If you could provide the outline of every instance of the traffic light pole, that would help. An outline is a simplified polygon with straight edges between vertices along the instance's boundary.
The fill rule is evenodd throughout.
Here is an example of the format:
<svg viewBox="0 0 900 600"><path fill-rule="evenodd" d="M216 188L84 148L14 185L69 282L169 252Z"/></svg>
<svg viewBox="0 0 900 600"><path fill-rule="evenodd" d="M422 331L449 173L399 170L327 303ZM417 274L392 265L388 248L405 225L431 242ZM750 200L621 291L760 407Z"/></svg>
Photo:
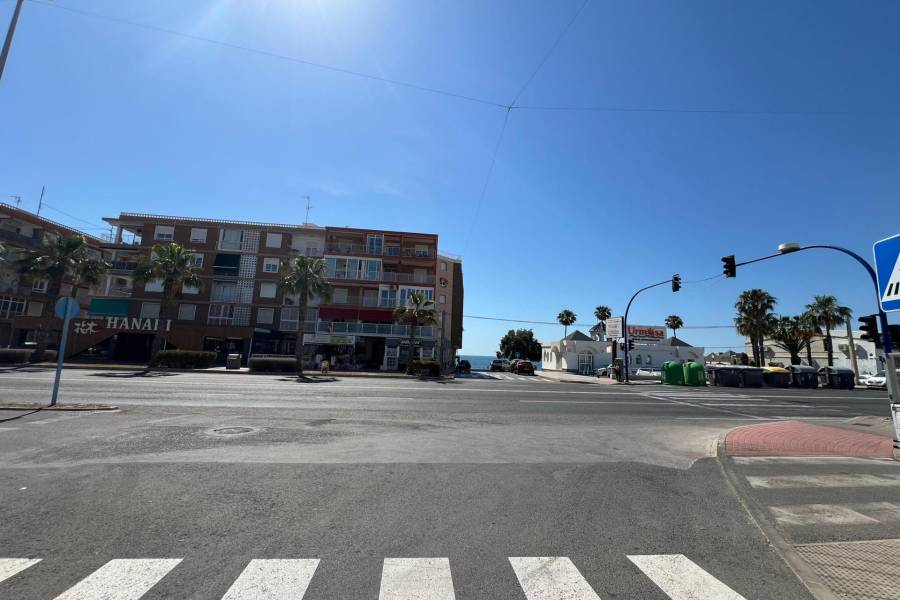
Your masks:
<svg viewBox="0 0 900 600"><path fill-rule="evenodd" d="M624 353L623 359L624 363L624 371L625 383L629 382L629 357L628 316L630 307L637 296L641 293L652 288L667 284L672 282L672 278L647 286L636 291L628 302L623 319Z"/></svg>

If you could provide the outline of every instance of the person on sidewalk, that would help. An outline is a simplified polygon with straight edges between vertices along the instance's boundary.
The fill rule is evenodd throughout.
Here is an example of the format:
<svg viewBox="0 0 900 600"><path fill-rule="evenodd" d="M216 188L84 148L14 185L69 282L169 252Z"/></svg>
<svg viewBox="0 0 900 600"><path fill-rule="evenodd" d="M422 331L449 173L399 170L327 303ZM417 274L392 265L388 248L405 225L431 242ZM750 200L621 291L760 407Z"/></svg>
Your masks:
<svg viewBox="0 0 900 600"><path fill-rule="evenodd" d="M330 361L326 358L322 360L321 365L321 374L324 375L328 375L330 367Z"/></svg>

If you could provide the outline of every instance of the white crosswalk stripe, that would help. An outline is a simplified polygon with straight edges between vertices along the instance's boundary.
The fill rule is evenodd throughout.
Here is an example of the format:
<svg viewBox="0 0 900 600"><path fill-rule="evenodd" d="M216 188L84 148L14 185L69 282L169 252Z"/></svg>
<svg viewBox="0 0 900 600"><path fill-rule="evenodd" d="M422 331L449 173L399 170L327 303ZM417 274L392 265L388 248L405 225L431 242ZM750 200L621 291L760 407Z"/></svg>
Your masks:
<svg viewBox="0 0 900 600"><path fill-rule="evenodd" d="M60 595L54 600L139 600L181 563L183 559L115 559L108 562ZM253 559L245 566L221 600L303 600L320 563L320 559ZM428 558L384 558L378 600L456 600L449 558L432 557ZM644 574L672 600L744 600L741 596L682 554L666 555L634 555L628 557ZM599 596L569 557L509 557L509 561L526 600L601 600ZM28 569L42 559L0 558L0 582ZM181 597L193 597L201 590L184 590Z"/></svg>
<svg viewBox="0 0 900 600"><path fill-rule="evenodd" d="M826 475L789 475L767 476L746 476L748 483L755 488L771 488L775 489L794 488L827 488L850 487L883 487L900 486L900 474L830 474Z"/></svg>
<svg viewBox="0 0 900 600"><path fill-rule="evenodd" d="M388 558L384 560L380 591L379 600L454 600L455 596L448 558Z"/></svg>
<svg viewBox="0 0 900 600"><path fill-rule="evenodd" d="M251 561L221 600L298 600L302 599L319 564L319 559L256 559Z"/></svg>
<svg viewBox="0 0 900 600"><path fill-rule="evenodd" d="M0 559L0 582L1 582L41 561L39 559L9 558Z"/></svg>
<svg viewBox="0 0 900 600"><path fill-rule="evenodd" d="M182 559L113 559L83 580L59 596L54 600L138 600L176 566L180 563Z"/></svg>
<svg viewBox="0 0 900 600"><path fill-rule="evenodd" d="M510 557L509 559L519 581L527 600L601 600L583 577L575 565L566 557Z"/></svg>
<svg viewBox="0 0 900 600"><path fill-rule="evenodd" d="M738 594L683 555L633 555L627 557L673 600L746 600Z"/></svg>

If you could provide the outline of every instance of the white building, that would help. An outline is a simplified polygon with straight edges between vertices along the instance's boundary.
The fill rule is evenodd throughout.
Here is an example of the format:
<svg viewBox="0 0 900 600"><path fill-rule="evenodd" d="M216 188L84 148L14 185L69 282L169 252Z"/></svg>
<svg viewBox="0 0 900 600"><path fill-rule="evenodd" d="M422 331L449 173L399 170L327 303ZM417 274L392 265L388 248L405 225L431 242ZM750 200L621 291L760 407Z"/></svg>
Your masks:
<svg viewBox="0 0 900 600"><path fill-rule="evenodd" d="M611 342L607 341L595 328L593 338L588 336L577 330L559 341L547 342L542 343L542 370L555 371L582 372L587 369L595 369L605 367L612 362ZM680 339L673 338L654 340L642 338L629 353L630 370L633 372L642 367L660 368L665 361L687 362L694 361L704 364L704 347L694 347ZM620 358L624 355L620 348L616 354Z"/></svg>
<svg viewBox="0 0 900 600"><path fill-rule="evenodd" d="M860 374L875 373L883 369L877 361L875 343L861 339L862 331L852 331L853 341ZM850 344L847 338L846 330L832 331L834 366L853 369L850 353ZM781 363L787 366L791 364L790 355L771 340L766 338L763 343L766 363ZM811 349L812 357L812 366L817 367L827 366L827 353L824 336L818 336L813 340ZM745 352L752 358L753 354L749 339L745 339ZM800 352L801 364L808 364L808 358L806 350Z"/></svg>

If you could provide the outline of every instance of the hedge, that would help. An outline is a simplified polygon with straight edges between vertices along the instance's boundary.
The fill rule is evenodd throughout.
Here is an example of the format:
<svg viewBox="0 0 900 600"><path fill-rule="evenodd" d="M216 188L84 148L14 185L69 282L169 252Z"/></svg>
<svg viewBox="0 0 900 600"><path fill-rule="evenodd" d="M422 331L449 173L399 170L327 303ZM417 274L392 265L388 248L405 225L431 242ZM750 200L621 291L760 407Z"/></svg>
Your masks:
<svg viewBox="0 0 900 600"><path fill-rule="evenodd" d="M207 351L167 350L162 350L157 353L150 362L150 366L155 367L164 367L184 369L203 368L208 368L214 364L217 356L215 352Z"/></svg>
<svg viewBox="0 0 900 600"><path fill-rule="evenodd" d="M437 377L441 377L441 371L440 364L434 360L414 360L412 367L412 374L420 376Z"/></svg>
<svg viewBox="0 0 900 600"><path fill-rule="evenodd" d="M297 368L297 363L295 358L285 357L251 357L248 362L249 371L264 372L296 372Z"/></svg>
<svg viewBox="0 0 900 600"><path fill-rule="evenodd" d="M0 350L0 364L22 364L30 362L56 361L57 357L57 351L53 350L45 350L42 357L38 356L36 351L26 348L4 348Z"/></svg>

